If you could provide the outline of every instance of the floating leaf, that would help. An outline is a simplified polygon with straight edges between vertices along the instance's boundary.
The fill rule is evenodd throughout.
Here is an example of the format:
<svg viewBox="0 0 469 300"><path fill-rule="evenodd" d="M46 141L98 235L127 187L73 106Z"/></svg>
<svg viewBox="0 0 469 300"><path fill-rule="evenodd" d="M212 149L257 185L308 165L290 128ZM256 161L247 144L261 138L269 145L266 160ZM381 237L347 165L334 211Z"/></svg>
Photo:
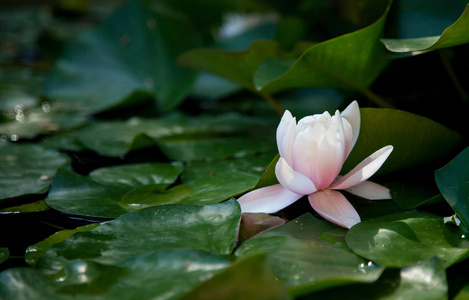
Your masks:
<svg viewBox="0 0 469 300"><path fill-rule="evenodd" d="M285 289L275 276L271 269L266 263L265 257L261 256L255 256L240 261L220 272L184 296L181 300L198 299L215 299L235 300L239 299L278 300L282 300L291 299L288 295Z"/></svg>
<svg viewBox="0 0 469 300"><path fill-rule="evenodd" d="M465 10L456 22L447 28L438 36L432 36L412 38L396 39L381 39L382 42L389 51L402 53L403 52L412 52L417 54L443 48L455 46L467 43L469 42L469 38L467 34L467 29L469 25L469 6L466 6ZM448 7L448 3L444 2L444 7ZM433 24L427 20L425 24Z"/></svg>
<svg viewBox="0 0 469 300"><path fill-rule="evenodd" d="M65 213L96 217L113 218L129 212L120 205L121 200L128 193L139 187L148 186L154 187L155 185L159 186L159 191L164 191L166 187L173 183L178 177L182 169L182 165L178 163L169 164L157 163L142 163L138 164L134 164L101 168L91 172L89 177L84 177L70 171L65 170L61 170L54 181L45 202L50 206Z"/></svg>
<svg viewBox="0 0 469 300"><path fill-rule="evenodd" d="M360 222L351 228L346 237L347 244L355 253L373 261L384 267L402 267L418 263L436 256L440 258L445 268L450 266L469 255L469 242L462 238L463 233L461 229L450 225L445 225L442 218L429 213L411 211Z"/></svg>
<svg viewBox="0 0 469 300"><path fill-rule="evenodd" d="M65 165L68 161L67 157L54 150L47 149L40 146L27 144L0 143L0 177L0 199L11 198L24 195L33 194L41 194L47 191L59 167Z"/></svg>
<svg viewBox="0 0 469 300"><path fill-rule="evenodd" d="M469 227L469 159L469 147L467 147L446 166L436 171L435 174L436 181L443 196L459 217L466 227Z"/></svg>
<svg viewBox="0 0 469 300"><path fill-rule="evenodd" d="M380 169L377 174L382 174L414 166L440 158L448 154L457 149L462 142L462 137L456 132L430 119L407 112L390 109L363 108L361 110L361 126L359 138L344 166L342 172L350 170L367 157L382 147L389 145L393 145L394 149L390 156L385 163Z"/></svg>
<svg viewBox="0 0 469 300"><path fill-rule="evenodd" d="M104 184L116 184L125 185L133 188L146 185L160 184L168 186L176 181L183 169L182 163L175 162L173 163L144 163L124 165L100 168L93 171L88 176L95 181Z"/></svg>
<svg viewBox="0 0 469 300"><path fill-rule="evenodd" d="M146 255L132 257L113 266L105 265L90 261L74 261L66 265L63 270L64 276L59 279L49 278L41 274L36 269L16 268L10 269L0 274L0 298L5 299L70 299L74 298L111 299L137 298L142 299L178 299L193 288L221 271L229 265L227 261L214 254L197 250L180 249L182 250L162 251L156 252Z"/></svg>
<svg viewBox="0 0 469 300"><path fill-rule="evenodd" d="M129 258L162 250L181 249L196 249L208 251L224 256L230 255L235 244L240 218L240 209L238 203L234 200L220 204L207 206L179 205L168 205L145 208L122 216L114 220L103 223L98 227L89 231L75 234L63 242L54 245L37 260L36 267L48 274L57 272L71 261L80 260L89 260L108 265L115 265Z"/></svg>
<svg viewBox="0 0 469 300"><path fill-rule="evenodd" d="M167 115L158 119L147 119L134 117L126 121L116 121L96 122L77 131L77 135L81 144L90 149L102 155L111 156L119 156L124 155L133 150L149 147L158 141L163 150L172 158L178 160L217 156L218 158L241 153L244 142L240 143L240 135L249 135L252 140L261 129L269 128L269 123L261 119L247 117L236 114L226 114L215 116L208 116L190 117L176 113ZM219 138L224 150L228 150L232 147L237 147L226 154L213 145L216 143L211 140L218 136L223 136ZM255 146L255 140L249 145L253 153ZM184 147L192 147L185 151ZM267 148L271 146L263 145Z"/></svg>
<svg viewBox="0 0 469 300"><path fill-rule="evenodd" d="M112 15L108 20L95 30L80 36L67 46L62 56L55 65L45 83L45 91L48 96L55 99L53 103L69 110L75 110L91 113L101 112L117 106L136 103L153 95L159 108L165 111L174 108L182 101L189 91L196 77L196 72L178 67L174 61L177 55L199 45L199 37L192 24L180 15L163 10L154 10L147 6L144 1L134 0L125 4ZM184 39L178 38L184 34Z"/></svg>
<svg viewBox="0 0 469 300"><path fill-rule="evenodd" d="M378 281L370 284L356 284L319 292L308 295L305 299L329 300L342 299L346 298L351 299L433 299L447 299L448 287L445 270L440 259L434 257L429 260L417 264L404 267L401 270L391 269L385 271Z"/></svg>
<svg viewBox="0 0 469 300"><path fill-rule="evenodd" d="M291 295L302 295L314 291L357 282L373 282L380 276L382 269L372 264L368 265L357 256L322 239L320 235L337 227L329 222L318 220L309 214L306 214L282 226L269 230L250 239L242 244L235 253L235 257L242 258L261 253L265 254L268 262L277 277L285 282Z"/></svg>

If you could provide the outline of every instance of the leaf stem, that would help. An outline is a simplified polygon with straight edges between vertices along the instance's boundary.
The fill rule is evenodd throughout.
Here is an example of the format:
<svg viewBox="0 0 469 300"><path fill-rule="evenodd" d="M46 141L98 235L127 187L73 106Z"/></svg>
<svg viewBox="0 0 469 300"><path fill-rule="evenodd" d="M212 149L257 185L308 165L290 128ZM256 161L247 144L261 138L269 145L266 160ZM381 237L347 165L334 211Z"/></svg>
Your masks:
<svg viewBox="0 0 469 300"><path fill-rule="evenodd" d="M363 94L370 100L378 106L384 108L394 108L394 105L385 100L381 97L373 93L370 89L366 88L361 89L359 91Z"/></svg>
<svg viewBox="0 0 469 300"><path fill-rule="evenodd" d="M451 64L447 52L443 49L438 49L437 51L443 64L455 87L458 93L464 102L467 103L468 101L468 96L457 77Z"/></svg>
<svg viewBox="0 0 469 300"><path fill-rule="evenodd" d="M275 110L280 116L282 116L285 110L270 94L264 93L259 93Z"/></svg>

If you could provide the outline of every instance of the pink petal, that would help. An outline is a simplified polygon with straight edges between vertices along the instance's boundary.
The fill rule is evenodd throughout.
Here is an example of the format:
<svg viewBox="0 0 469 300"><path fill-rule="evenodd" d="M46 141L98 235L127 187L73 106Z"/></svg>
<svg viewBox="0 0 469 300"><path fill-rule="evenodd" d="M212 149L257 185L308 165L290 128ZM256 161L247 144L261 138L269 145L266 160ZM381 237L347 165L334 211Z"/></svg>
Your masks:
<svg viewBox="0 0 469 300"><path fill-rule="evenodd" d="M323 191L319 191L308 196L311 205L315 211L327 220L345 228L350 228L361 221L360 217L354 208L350 203L345 197L344 195L337 191L329 190L325 190Z"/></svg>
<svg viewBox="0 0 469 300"><path fill-rule="evenodd" d="M273 213L278 211L290 205L303 196L291 192L278 184L270 186L254 190L244 195L237 200L241 207L241 211L247 213Z"/></svg>
<svg viewBox="0 0 469 300"><path fill-rule="evenodd" d="M359 107L357 101L353 101L352 103L348 105L346 109L342 112L341 116L346 119L351 126L353 136L352 141L352 149L355 144L359 134L360 128L360 112Z"/></svg>
<svg viewBox="0 0 469 300"><path fill-rule="evenodd" d="M331 189L347 189L351 187L359 184L365 181L375 173L382 165L386 160L392 151L394 147L389 145L382 148L369 156L360 163L348 173L339 179L338 181L331 185Z"/></svg>
<svg viewBox="0 0 469 300"><path fill-rule="evenodd" d="M293 151L295 139L297 134L296 123L296 118L293 118L290 123L284 135L282 140L277 140L279 153L281 157L283 157L292 167L293 165Z"/></svg>
<svg viewBox="0 0 469 300"><path fill-rule="evenodd" d="M392 199L389 189L381 185L367 180L359 184L349 188L346 191L357 196L371 200L379 200Z"/></svg>
<svg viewBox="0 0 469 300"><path fill-rule="evenodd" d="M331 126L323 133L323 137L317 146L317 154L315 164L315 172L316 180L315 182L317 189L323 189L329 187L339 174L343 164L345 146L338 130L337 126Z"/></svg>
<svg viewBox="0 0 469 300"><path fill-rule="evenodd" d="M277 162L275 170L276 176L280 184L284 187L292 192L297 194L306 195L315 192L316 188L314 184L308 177L301 173L295 171L292 168L283 157L280 157L279 161Z"/></svg>

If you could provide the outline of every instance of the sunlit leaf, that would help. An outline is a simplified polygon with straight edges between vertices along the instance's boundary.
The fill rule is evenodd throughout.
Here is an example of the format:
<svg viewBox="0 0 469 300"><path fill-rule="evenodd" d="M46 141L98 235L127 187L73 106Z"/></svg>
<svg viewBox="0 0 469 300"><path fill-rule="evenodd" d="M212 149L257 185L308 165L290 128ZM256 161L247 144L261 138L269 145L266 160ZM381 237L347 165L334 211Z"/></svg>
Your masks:
<svg viewBox="0 0 469 300"><path fill-rule="evenodd" d="M103 223L98 227L89 231L75 234L63 242L54 245L41 256L35 266L48 274L57 272L71 261L78 260L89 260L108 265L115 265L129 258L150 253L161 250L182 249L197 249L209 251L227 257L231 252L235 244L237 232L240 220L240 209L237 201L229 201L221 204L207 206L179 205L168 205L145 208L122 216L114 220Z"/></svg>
<svg viewBox="0 0 469 300"><path fill-rule="evenodd" d="M451 224L445 225L442 218L429 213L412 211L399 214L385 216L371 220L363 221L352 227L346 237L347 245L356 253L384 267L401 267L418 263L436 256L440 258L445 268L450 266L469 255L469 242L464 239L462 230Z"/></svg>
<svg viewBox="0 0 469 300"><path fill-rule="evenodd" d="M449 154L460 146L463 140L461 136L456 132L430 119L410 113L398 110L388 109L363 108L361 110L361 127L358 140L344 166L342 172L350 170L365 158L386 145L392 145L394 149L390 156L379 170L377 174L383 174L402 169L411 167L443 157Z"/></svg>
<svg viewBox="0 0 469 300"><path fill-rule="evenodd" d="M44 148L36 145L26 144L0 143L0 199L10 198L30 194L41 194L47 191L56 173L58 168L64 165L68 162L68 158L56 151Z"/></svg>
<svg viewBox="0 0 469 300"><path fill-rule="evenodd" d="M464 224L468 227L469 223L469 147L468 147L452 160L449 164L435 172L436 181L443 196L459 217Z"/></svg>
<svg viewBox="0 0 469 300"><path fill-rule="evenodd" d="M77 37L74 41L69 43L61 57L55 65L45 83L46 94L54 100L54 104L72 110L77 110L89 113L100 112L121 105L127 105L138 102L152 95L156 97L156 103L161 110L168 110L174 108L184 99L196 77L196 72L178 67L175 62L176 55L199 45L199 37L192 24L182 16L167 11L150 9L143 1L135 0L121 6L108 20L95 30ZM183 33L184 39L179 38Z"/></svg>
<svg viewBox="0 0 469 300"><path fill-rule="evenodd" d="M310 292L356 282L373 282L380 276L382 269L373 264L368 263L352 253L328 242L321 238L320 234L338 227L328 222L319 220L308 214L306 214L282 226L264 232L244 242L235 253L238 258L242 258L261 253L265 254L268 262L277 277L285 282L290 294L295 295L301 295Z"/></svg>

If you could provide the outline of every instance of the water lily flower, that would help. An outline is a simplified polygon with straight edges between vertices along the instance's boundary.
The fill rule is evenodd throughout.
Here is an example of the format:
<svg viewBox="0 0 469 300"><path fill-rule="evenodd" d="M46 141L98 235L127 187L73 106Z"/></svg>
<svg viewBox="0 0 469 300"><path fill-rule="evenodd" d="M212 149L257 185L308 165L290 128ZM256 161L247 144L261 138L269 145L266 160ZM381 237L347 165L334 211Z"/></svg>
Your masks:
<svg viewBox="0 0 469 300"><path fill-rule="evenodd" d="M343 194L337 190L344 190L355 195L372 200L383 199L391 199L389 189L373 182L367 181L382 165L393 150L393 146L388 145L370 155L344 176L339 176L341 169L357 140L360 128L360 113L358 104L355 100L340 114L338 110L333 117L327 112L306 117L297 122L287 109L284 114L277 129L277 144L280 156L275 168L275 172L279 184L258 189L250 192L238 199L242 212L259 213L274 213L290 205L307 194L312 208L325 219L345 228L350 228L361 221L360 216Z"/></svg>

